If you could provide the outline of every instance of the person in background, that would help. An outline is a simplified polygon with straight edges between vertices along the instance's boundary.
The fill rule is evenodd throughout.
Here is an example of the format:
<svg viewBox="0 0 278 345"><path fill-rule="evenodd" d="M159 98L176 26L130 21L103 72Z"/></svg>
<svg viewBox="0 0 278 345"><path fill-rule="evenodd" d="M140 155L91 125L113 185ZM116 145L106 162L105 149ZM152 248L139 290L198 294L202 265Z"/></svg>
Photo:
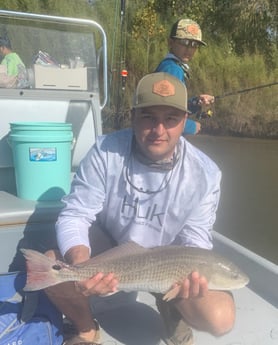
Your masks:
<svg viewBox="0 0 278 345"><path fill-rule="evenodd" d="M25 66L18 54L12 51L10 40L6 37L0 37L0 55L3 57L1 62L1 66L3 66L0 71L0 87L11 88L23 88L28 86L27 78L27 74Z"/></svg>
<svg viewBox="0 0 278 345"><path fill-rule="evenodd" d="M189 67L188 63L192 60L196 51L200 45L204 46L207 44L202 41L202 33L198 24L194 21L190 19L180 19L174 23L171 29L169 38L168 40L169 52L164 59L160 62L155 71L156 72L166 72L172 74L186 84L186 83L189 78ZM191 113L196 113L201 105L208 105L214 103L214 96L206 94L202 94L197 97L189 98L188 108ZM200 122L187 119L183 134L196 134L201 130L201 126Z"/></svg>
<svg viewBox="0 0 278 345"><path fill-rule="evenodd" d="M187 141L182 135L188 113L187 104L187 93L185 84L170 74L162 72L147 75L140 80L136 89L132 111L132 128L123 129L98 137L95 143L82 161L72 183L70 194L62 198L65 205L58 218L56 225L56 232L59 251L51 250L46 253L49 257L62 259L71 264L81 263L89 259L101 245L96 239L96 228L109 237L116 246L129 241L133 241L146 248L173 244L183 246L191 246L209 249L213 247L211 231L215 220L220 194L221 171L211 159ZM157 306L168 332L165 341L172 345L192 345L192 327L220 336L234 327L235 309L232 295L225 291L217 291L209 290L206 278L197 272L193 272L180 284L174 284L177 294L173 302L164 302L161 295L156 295ZM76 335L65 341L65 345L98 344L99 332L98 325L90 308L89 299L90 295L105 295L117 291L118 280L112 271L107 276L100 272L88 280L80 282L68 282L47 288L46 293L59 310L72 322L77 331Z"/></svg>

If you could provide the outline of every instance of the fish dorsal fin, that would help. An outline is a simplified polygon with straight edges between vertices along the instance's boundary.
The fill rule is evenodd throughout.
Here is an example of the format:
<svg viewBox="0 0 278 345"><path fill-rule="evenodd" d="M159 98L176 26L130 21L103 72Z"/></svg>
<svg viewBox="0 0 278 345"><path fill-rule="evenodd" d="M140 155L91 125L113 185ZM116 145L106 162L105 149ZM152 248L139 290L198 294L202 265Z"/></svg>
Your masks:
<svg viewBox="0 0 278 345"><path fill-rule="evenodd" d="M104 252L96 256L91 258L91 260L95 263L99 262L97 261L105 262L106 260L109 261L137 254L142 253L146 253L147 249L132 241L130 241L125 243L107 250Z"/></svg>

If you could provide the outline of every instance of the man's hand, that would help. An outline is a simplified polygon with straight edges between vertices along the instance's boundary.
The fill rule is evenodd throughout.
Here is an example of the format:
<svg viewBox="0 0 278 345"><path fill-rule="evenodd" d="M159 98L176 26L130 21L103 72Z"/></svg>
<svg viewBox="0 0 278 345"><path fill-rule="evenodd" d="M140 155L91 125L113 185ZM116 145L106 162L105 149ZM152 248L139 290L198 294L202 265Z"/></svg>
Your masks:
<svg viewBox="0 0 278 345"><path fill-rule="evenodd" d="M215 97L211 95L206 94L203 94L199 95L199 104L202 105L209 105L214 103L215 99Z"/></svg>
<svg viewBox="0 0 278 345"><path fill-rule="evenodd" d="M75 284L77 291L81 293L85 296L94 295L92 294L101 295L105 295L116 292L117 290L118 281L113 273L110 273L106 275L100 272L92 277L86 280L77 282ZM73 265L81 263L86 261L90 259L90 253L88 247L81 245L70 248L65 255L65 258L68 263Z"/></svg>
<svg viewBox="0 0 278 345"><path fill-rule="evenodd" d="M186 278L180 286L179 293L177 294L177 298L190 299L190 298L205 297L208 292L208 285L207 281L205 277L200 275L199 273L194 271ZM174 284L177 285L179 284Z"/></svg>
<svg viewBox="0 0 278 345"><path fill-rule="evenodd" d="M84 296L97 295L105 295L117 292L117 289L118 281L115 276L114 273L110 273L106 275L100 272L91 278L87 280L78 282L76 282L76 287L79 292L81 292Z"/></svg>

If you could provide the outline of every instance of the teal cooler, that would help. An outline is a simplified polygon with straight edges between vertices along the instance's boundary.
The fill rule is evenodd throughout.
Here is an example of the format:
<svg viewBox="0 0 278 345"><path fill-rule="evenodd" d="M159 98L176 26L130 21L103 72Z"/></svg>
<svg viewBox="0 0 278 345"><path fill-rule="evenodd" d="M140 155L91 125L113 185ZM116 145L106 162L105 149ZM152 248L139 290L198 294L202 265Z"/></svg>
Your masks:
<svg viewBox="0 0 278 345"><path fill-rule="evenodd" d="M68 193L70 189L71 171L71 151L73 139L72 125L68 123L44 122L18 122L10 124L10 128L9 141L12 148L15 172L17 192L18 197L28 200L37 200L41 201L60 200L62 196Z"/></svg>

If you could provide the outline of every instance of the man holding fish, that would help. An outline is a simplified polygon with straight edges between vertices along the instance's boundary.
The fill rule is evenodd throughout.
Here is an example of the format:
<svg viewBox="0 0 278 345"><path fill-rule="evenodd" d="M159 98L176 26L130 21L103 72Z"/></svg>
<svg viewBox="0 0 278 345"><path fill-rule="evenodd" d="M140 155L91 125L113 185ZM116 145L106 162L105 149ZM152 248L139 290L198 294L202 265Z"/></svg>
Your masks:
<svg viewBox="0 0 278 345"><path fill-rule="evenodd" d="M132 128L118 131L99 137L82 162L73 180L70 194L64 198L65 206L58 219L56 226L58 244L60 253L53 251L46 252L48 257L62 260L71 265L79 264L88 260L98 246L97 240L94 240L94 223L113 240L116 246L131 242L140 249L173 245L202 248L208 250L212 249L211 231L214 223L219 200L221 173L215 163L181 136L188 115L185 85L173 76L163 72L148 74L139 81L135 94L132 112ZM176 327L165 341L169 344L193 344L192 333L188 325L218 336L230 331L233 326L235 317L235 308L232 295L228 291L210 290L206 275L192 267L190 272L180 280L172 282L167 295L168 303L156 294L158 307L164 320L171 322L166 314L179 315ZM68 345L98 344L98 326L90 309L88 295L106 295L117 291L122 281L115 272L99 272L87 279L76 282L65 282L46 289L48 296L76 327L78 334L64 343ZM115 253L115 260L125 255L121 250ZM124 245L120 248L124 252L128 246Z"/></svg>

